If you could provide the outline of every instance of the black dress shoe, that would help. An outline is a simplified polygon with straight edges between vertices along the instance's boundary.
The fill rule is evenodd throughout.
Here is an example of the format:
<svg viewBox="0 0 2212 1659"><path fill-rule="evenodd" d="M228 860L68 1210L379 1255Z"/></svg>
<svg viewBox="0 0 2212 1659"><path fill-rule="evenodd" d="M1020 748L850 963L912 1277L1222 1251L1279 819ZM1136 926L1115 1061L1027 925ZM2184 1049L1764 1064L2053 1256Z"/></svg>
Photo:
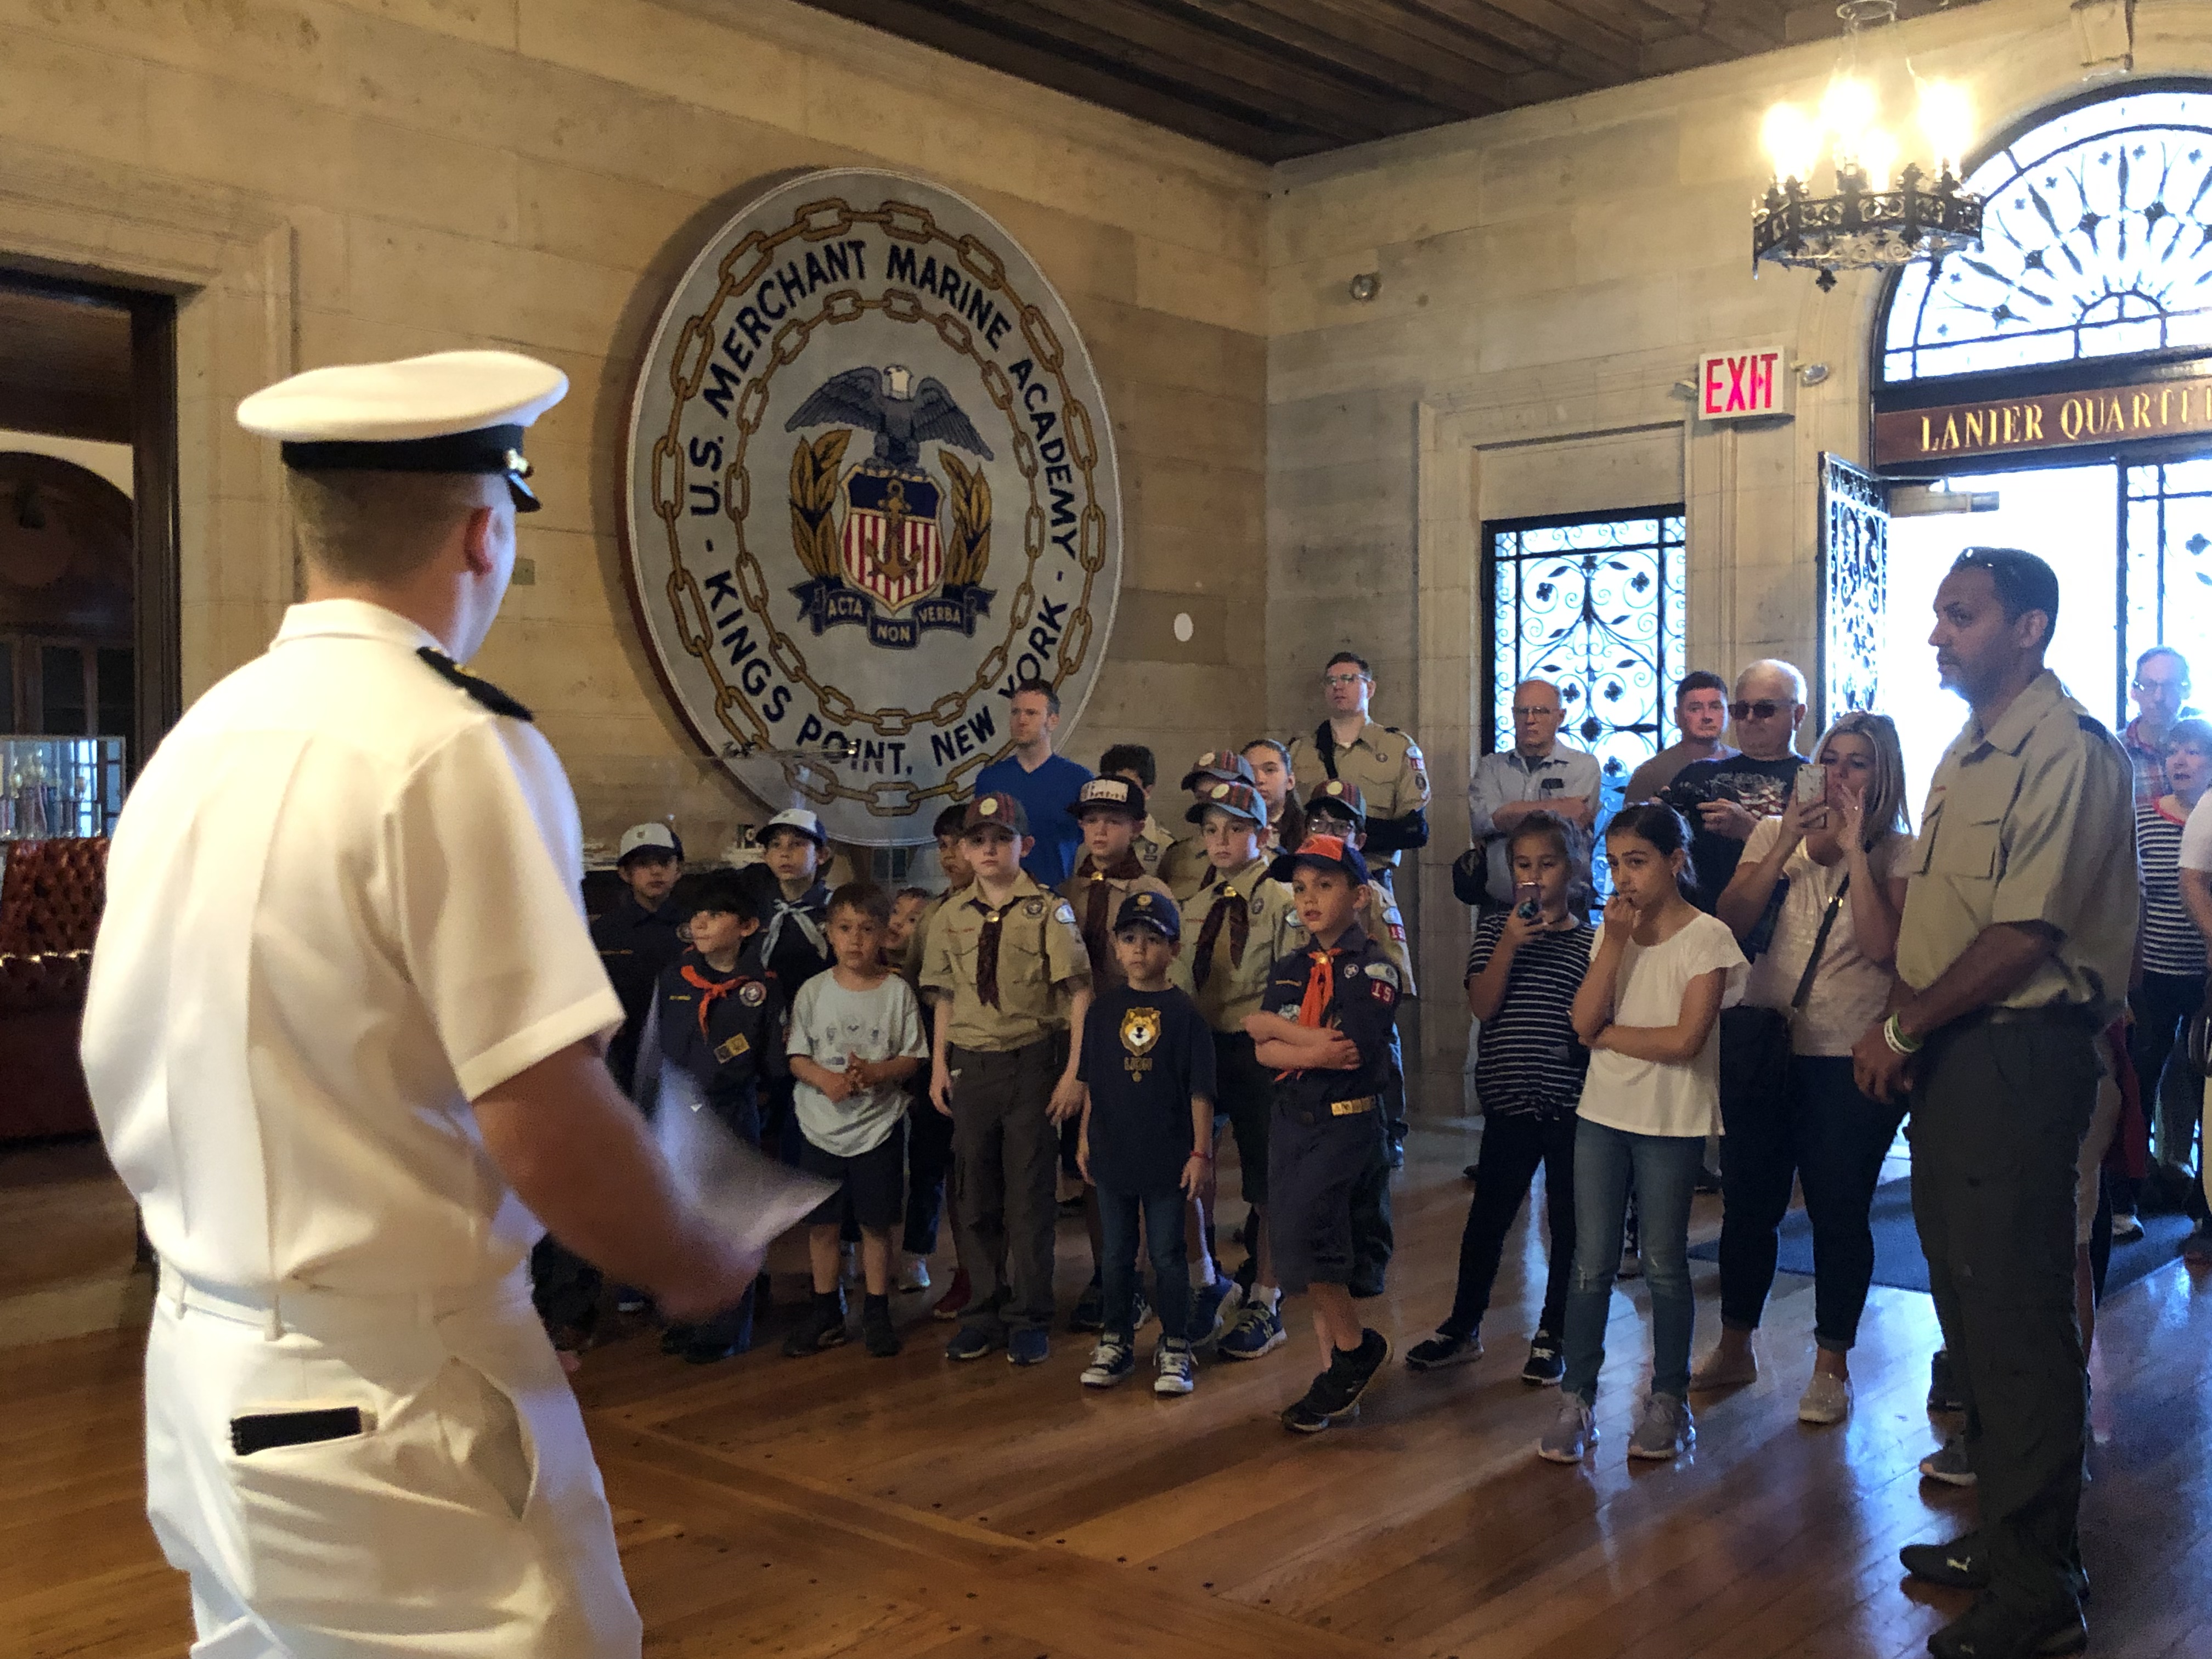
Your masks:
<svg viewBox="0 0 2212 1659"><path fill-rule="evenodd" d="M1929 1637L1927 1646L1934 1659L2056 1659L2083 1651L2087 1645L2087 1632L2079 1609L2071 1604L2027 1611L1984 1592L1966 1614Z"/></svg>

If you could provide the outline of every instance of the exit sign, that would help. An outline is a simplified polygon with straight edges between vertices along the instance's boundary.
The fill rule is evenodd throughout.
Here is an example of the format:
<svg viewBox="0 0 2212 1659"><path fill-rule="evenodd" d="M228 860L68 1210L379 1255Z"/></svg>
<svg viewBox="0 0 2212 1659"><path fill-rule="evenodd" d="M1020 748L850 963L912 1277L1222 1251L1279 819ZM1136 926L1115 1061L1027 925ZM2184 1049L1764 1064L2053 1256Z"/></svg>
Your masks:
<svg viewBox="0 0 2212 1659"><path fill-rule="evenodd" d="M1779 349L1742 349L1703 356L1697 380L1698 412L1702 419L1721 421L1790 413L1793 406L1791 393L1794 384L1786 352Z"/></svg>

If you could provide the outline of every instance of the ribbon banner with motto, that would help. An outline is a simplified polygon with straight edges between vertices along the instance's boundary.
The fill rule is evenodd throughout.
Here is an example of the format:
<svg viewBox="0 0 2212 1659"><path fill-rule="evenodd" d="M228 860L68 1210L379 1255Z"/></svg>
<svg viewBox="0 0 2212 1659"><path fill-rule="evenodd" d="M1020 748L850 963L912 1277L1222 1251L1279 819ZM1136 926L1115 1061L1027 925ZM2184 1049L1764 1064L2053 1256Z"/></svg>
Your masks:
<svg viewBox="0 0 2212 1659"><path fill-rule="evenodd" d="M1121 513L1110 424L1088 354L1060 299L1014 239L978 208L948 191L895 173L836 169L810 173L769 191L724 224L693 262L659 318L635 391L628 457L628 574L646 637L676 707L708 750L764 803L811 805L833 838L867 846L926 842L938 811L971 794L975 773L1010 748L1006 707L1013 685L1034 677L1055 686L1069 730L1097 678L1120 583Z"/></svg>

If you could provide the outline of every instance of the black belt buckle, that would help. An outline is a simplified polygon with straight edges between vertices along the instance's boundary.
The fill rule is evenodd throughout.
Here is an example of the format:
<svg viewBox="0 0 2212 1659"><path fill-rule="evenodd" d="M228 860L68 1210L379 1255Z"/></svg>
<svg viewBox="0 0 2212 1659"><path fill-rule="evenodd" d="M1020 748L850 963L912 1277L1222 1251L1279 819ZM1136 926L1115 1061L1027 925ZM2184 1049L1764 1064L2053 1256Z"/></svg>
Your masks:
<svg viewBox="0 0 2212 1659"><path fill-rule="evenodd" d="M234 1452L240 1457L277 1448L326 1442L360 1436L367 1431L364 1413L357 1406L243 1414L230 1419L230 1433Z"/></svg>

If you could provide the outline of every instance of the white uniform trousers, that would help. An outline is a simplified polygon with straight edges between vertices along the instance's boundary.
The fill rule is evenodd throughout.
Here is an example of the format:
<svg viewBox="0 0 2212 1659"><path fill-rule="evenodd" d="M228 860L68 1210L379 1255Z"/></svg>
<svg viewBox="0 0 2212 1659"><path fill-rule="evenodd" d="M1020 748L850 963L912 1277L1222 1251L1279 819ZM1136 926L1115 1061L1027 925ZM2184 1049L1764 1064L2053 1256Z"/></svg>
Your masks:
<svg viewBox="0 0 2212 1659"><path fill-rule="evenodd" d="M165 1272L148 1346L146 1384L149 1514L168 1561L191 1577L200 1659L635 1659L641 1628L620 1570L608 1507L577 1404L531 1305L524 1276L461 1296L364 1297L290 1291L260 1306ZM357 1407L362 1426L331 1438L240 1452L233 1441L235 1419Z"/></svg>

